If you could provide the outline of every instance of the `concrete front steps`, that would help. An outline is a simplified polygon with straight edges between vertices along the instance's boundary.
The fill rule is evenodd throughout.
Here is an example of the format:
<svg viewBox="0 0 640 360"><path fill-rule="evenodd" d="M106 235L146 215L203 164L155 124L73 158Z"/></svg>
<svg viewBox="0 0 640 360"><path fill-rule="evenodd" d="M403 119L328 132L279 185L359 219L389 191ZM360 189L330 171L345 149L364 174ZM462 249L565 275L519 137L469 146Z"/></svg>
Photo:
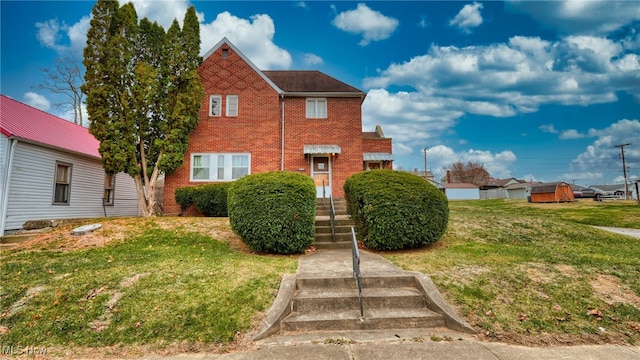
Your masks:
<svg viewBox="0 0 640 360"><path fill-rule="evenodd" d="M316 208L315 233L315 240L313 245L318 249L351 249L351 228L354 224L346 209L346 203L344 199L334 199L334 201L336 231L335 242L332 237L330 218L330 201L328 198L324 200L318 198Z"/></svg>
<svg viewBox="0 0 640 360"><path fill-rule="evenodd" d="M366 330L385 329L445 327L445 321L443 316L427 309L425 297L415 286L413 276L403 275L385 276L366 277L362 278L364 316L360 315L358 291L353 277L321 278L297 278L296 283L296 291L291 303L291 313L282 322L281 331L345 330Z"/></svg>
<svg viewBox="0 0 640 360"><path fill-rule="evenodd" d="M361 260L360 266L362 283L364 316L360 313L358 292L353 274L352 259L352 251L343 249L331 249L312 252L300 257L297 274L284 274L277 297L252 339L257 340L276 334L294 334L303 332L381 330L396 329L425 329L446 328L456 331L471 333L476 332L463 319L459 317L438 291L435 285L427 275L418 272L404 271L379 255L366 251L360 252Z"/></svg>

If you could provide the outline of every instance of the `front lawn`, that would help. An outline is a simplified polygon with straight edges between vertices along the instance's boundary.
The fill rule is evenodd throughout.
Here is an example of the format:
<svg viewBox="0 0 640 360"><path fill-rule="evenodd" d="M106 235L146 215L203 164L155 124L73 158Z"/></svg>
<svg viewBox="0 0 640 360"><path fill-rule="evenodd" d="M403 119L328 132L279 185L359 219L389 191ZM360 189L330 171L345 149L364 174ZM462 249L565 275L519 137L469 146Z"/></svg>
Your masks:
<svg viewBox="0 0 640 360"><path fill-rule="evenodd" d="M429 274L449 301L485 338L531 345L554 344L604 343L640 344L640 240L595 229L591 225L640 228L640 207L634 202L604 202L585 201L563 204L529 204L524 201L502 200L450 202L450 220L448 229L441 241L433 246L417 251L387 254L386 258L404 268Z"/></svg>
<svg viewBox="0 0 640 360"><path fill-rule="evenodd" d="M243 250L230 232L227 219L200 218L184 219L176 218L138 219L102 220L105 227L95 234L71 239L67 234L69 229L49 235L47 241L36 241L17 250L3 250L0 280L2 284L0 310L1 342L3 346L80 347L137 346L142 345L162 348L180 343L197 344L228 344L237 336L247 332L269 307L277 292L282 274L296 272L297 258L256 255ZM128 224L124 228L112 226L118 222ZM214 238L209 234L220 234L225 241ZM85 247L79 244L88 241L92 244ZM95 239L105 235L100 242Z"/></svg>

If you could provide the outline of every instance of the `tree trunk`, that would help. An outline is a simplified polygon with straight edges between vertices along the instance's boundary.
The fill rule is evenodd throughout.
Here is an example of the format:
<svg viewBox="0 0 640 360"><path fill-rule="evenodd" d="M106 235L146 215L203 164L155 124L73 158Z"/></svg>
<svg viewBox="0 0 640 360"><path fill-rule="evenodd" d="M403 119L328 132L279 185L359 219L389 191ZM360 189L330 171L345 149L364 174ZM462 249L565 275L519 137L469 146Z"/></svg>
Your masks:
<svg viewBox="0 0 640 360"><path fill-rule="evenodd" d="M139 208L142 216L145 217L154 216L153 205L155 201L155 194L151 193L150 195L145 194L145 190L140 174L133 177L138 197ZM149 186L155 188L155 181L153 186Z"/></svg>

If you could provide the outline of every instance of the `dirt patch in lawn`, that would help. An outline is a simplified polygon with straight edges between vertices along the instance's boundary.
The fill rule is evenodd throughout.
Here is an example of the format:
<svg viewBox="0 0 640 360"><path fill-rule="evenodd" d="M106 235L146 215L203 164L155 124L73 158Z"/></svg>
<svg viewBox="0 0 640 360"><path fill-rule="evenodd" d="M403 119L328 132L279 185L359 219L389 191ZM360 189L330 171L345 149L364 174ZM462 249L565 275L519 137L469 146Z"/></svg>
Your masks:
<svg viewBox="0 0 640 360"><path fill-rule="evenodd" d="M592 279L590 283L596 294L600 299L608 304L621 303L628 304L640 309L640 297L632 290L624 286L617 277L610 275L605 275L601 274Z"/></svg>
<svg viewBox="0 0 640 360"><path fill-rule="evenodd" d="M17 244L13 249L28 250L55 250L68 251L107 246L105 245L124 241L142 234L146 230L150 228L158 228L167 230L172 229L179 231L198 233L229 244L232 249L252 253L238 236L232 231L228 218L184 217L156 217L154 218L132 218L100 219L66 224L37 235L30 240ZM99 222L103 227L87 235L71 235L71 231L78 226Z"/></svg>

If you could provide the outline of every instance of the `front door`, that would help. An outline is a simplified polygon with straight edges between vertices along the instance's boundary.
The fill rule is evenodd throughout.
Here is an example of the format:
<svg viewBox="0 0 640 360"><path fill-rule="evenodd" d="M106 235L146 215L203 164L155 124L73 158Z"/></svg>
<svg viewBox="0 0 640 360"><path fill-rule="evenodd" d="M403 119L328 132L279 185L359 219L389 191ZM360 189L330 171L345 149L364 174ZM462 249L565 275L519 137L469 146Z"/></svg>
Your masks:
<svg viewBox="0 0 640 360"><path fill-rule="evenodd" d="M312 158L311 177L313 178L316 188L316 195L319 199L323 197L323 187L324 189L324 196L329 197L331 194L331 177L330 158L327 156L313 156Z"/></svg>

